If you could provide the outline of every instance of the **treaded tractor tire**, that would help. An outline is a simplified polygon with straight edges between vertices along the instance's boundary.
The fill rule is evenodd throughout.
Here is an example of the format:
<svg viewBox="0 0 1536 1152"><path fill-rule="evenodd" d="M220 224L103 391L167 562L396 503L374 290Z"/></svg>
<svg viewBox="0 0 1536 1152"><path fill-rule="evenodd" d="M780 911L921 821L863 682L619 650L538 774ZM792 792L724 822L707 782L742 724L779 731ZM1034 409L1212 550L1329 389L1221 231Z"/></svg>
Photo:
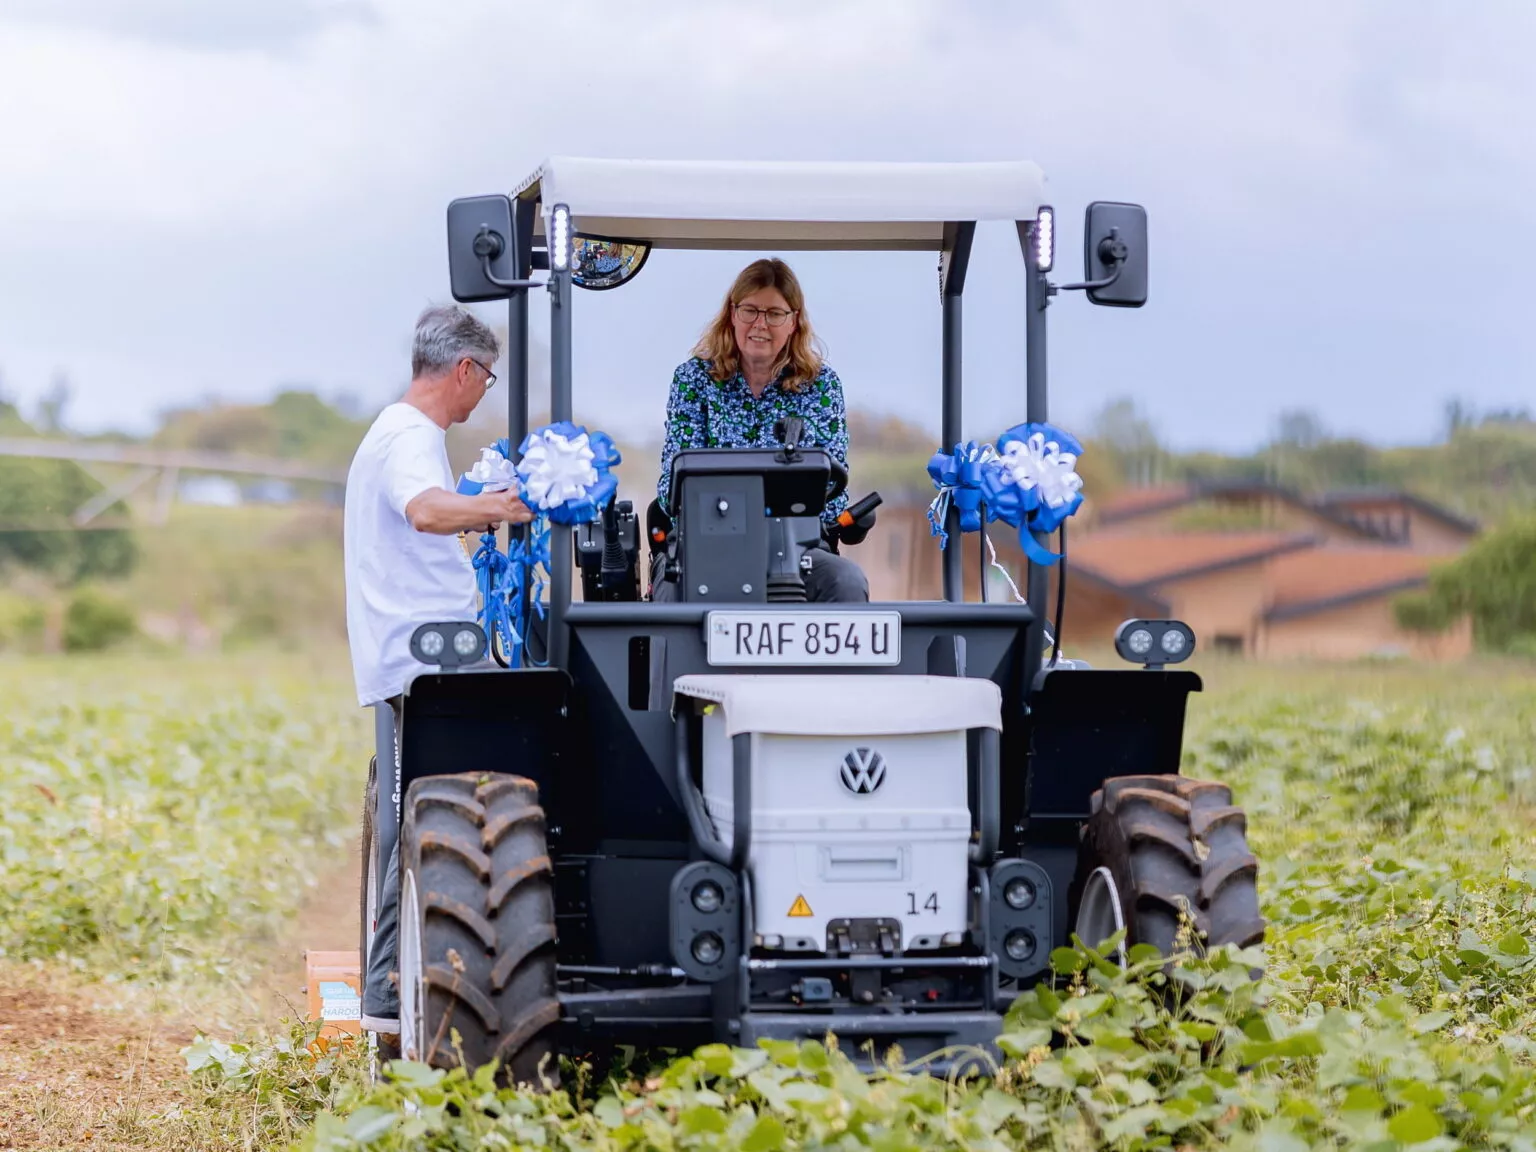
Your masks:
<svg viewBox="0 0 1536 1152"><path fill-rule="evenodd" d="M460 1064L452 1033L457 1030L464 1063L472 1071L496 1059L502 1085L554 1086L559 1080L558 1063L552 1052L552 1028L561 1014L556 989L556 934L552 865L546 847L544 814L533 781L496 772L425 777L413 782L406 796L401 845L401 997L419 995L419 1023L415 1037L408 1035L403 1003L401 1041L406 1055L443 1069ZM413 883L420 945L419 987L406 969L407 885Z"/></svg>
<svg viewBox="0 0 1536 1152"><path fill-rule="evenodd" d="M1224 784L1169 775L1147 775L1110 778L1091 798L1091 814L1082 831L1077 870L1069 895L1069 919L1089 948L1099 945L1078 929L1085 888L1096 869L1104 867L1112 877L1126 931L1125 947L1151 943L1167 958L1182 944L1202 952L1230 943L1243 948L1261 943L1267 926L1259 911L1257 884L1258 863L1246 842L1246 817ZM1187 909L1197 936L1180 940L1181 914ZM1105 892L1101 879L1095 883L1101 895Z"/></svg>

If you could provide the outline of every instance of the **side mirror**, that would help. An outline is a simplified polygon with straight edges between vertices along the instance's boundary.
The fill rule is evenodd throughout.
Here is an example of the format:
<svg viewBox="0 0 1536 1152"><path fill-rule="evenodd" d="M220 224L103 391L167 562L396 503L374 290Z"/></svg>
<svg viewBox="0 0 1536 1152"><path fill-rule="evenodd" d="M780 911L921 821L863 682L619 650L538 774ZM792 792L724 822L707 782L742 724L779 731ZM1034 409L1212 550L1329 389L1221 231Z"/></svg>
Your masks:
<svg viewBox="0 0 1536 1152"><path fill-rule="evenodd" d="M1087 207L1084 234L1084 277L1087 296L1093 304L1123 307L1140 307L1146 302L1148 266L1147 219L1145 209L1140 205L1110 202L1093 202Z"/></svg>
<svg viewBox="0 0 1536 1152"><path fill-rule="evenodd" d="M451 291L455 300L466 303L507 298L509 290L504 284L515 279L514 238L511 200L503 194L456 199L449 204L447 215L447 233Z"/></svg>

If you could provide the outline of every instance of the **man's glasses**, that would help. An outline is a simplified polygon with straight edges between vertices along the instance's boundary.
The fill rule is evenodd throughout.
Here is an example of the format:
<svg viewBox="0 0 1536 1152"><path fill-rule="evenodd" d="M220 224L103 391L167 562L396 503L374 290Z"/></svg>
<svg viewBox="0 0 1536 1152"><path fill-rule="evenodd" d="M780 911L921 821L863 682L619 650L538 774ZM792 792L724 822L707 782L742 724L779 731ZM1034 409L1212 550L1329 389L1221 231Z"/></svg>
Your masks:
<svg viewBox="0 0 1536 1152"><path fill-rule="evenodd" d="M487 391L495 384L497 377L495 373L475 359L471 357L466 357L470 362L474 364L487 374L487 379L484 386Z"/></svg>
<svg viewBox="0 0 1536 1152"><path fill-rule="evenodd" d="M748 304L735 305L735 313L750 326L761 316L765 318L769 326L774 327L782 326L795 313L790 310L779 308L762 309Z"/></svg>

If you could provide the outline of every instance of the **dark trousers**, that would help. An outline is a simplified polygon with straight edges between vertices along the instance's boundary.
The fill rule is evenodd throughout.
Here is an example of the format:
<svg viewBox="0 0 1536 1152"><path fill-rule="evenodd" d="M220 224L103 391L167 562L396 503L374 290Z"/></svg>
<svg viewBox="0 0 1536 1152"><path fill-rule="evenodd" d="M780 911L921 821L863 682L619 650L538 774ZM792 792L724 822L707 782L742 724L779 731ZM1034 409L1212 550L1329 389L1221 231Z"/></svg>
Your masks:
<svg viewBox="0 0 1536 1152"><path fill-rule="evenodd" d="M810 548L807 554L811 560L810 570L804 576L808 602L869 602L868 580L858 564L823 547ZM677 598L677 584L671 580L652 584L652 602L675 602Z"/></svg>

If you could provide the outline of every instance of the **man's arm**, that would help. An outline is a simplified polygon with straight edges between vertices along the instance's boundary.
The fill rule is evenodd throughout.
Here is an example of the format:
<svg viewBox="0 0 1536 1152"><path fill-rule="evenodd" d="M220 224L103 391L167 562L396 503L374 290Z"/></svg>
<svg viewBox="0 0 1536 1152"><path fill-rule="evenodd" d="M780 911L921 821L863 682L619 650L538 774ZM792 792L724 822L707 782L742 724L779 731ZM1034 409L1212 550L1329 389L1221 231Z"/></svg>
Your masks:
<svg viewBox="0 0 1536 1152"><path fill-rule="evenodd" d="M441 488L428 488L406 503L404 511L407 520L415 530L429 534L454 535L462 532L484 530L506 521L514 524L529 523L533 518L532 513L514 492L485 492L475 495L453 493Z"/></svg>
<svg viewBox="0 0 1536 1152"><path fill-rule="evenodd" d="M383 478L389 505L419 532L451 536L466 531L485 530L502 522L527 523L533 516L513 491L485 492L472 496L448 491L442 483L441 443L417 428L407 428L399 431L386 445Z"/></svg>

